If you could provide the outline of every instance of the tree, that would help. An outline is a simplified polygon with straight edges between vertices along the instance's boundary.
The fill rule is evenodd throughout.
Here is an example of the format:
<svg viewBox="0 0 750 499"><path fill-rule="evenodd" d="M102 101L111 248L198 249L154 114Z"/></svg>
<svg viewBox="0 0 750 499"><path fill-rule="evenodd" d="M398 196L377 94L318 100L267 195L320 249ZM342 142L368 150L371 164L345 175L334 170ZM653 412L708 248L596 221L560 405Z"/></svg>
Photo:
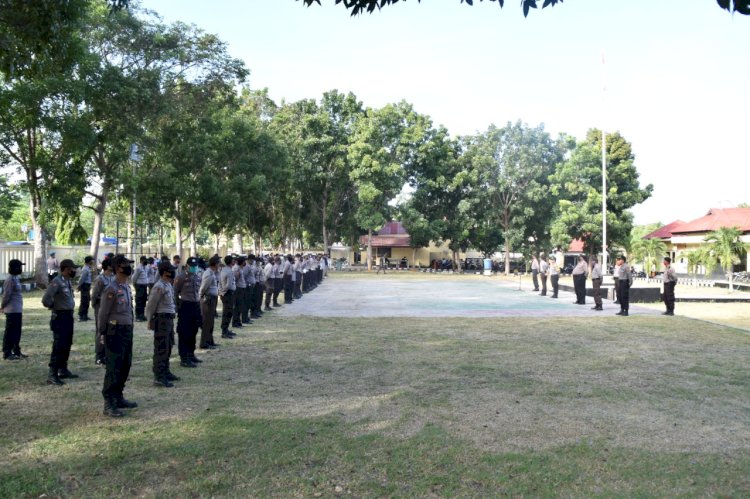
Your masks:
<svg viewBox="0 0 750 499"><path fill-rule="evenodd" d="M602 248L601 146L601 131L593 129L588 132L586 139L578 143L568 159L558 165L555 172L550 178L551 193L559 198L557 214L553 222L551 231L553 244L566 248L574 238L584 241L584 252L595 255ZM624 247L628 245L632 228L632 214L627 210L649 198L653 190L653 185L640 186L631 145L618 133L607 135L607 224L608 246L620 245Z"/></svg>
<svg viewBox="0 0 750 499"><path fill-rule="evenodd" d="M510 250L522 244L529 235L526 224L531 219L549 220L551 213L537 210L538 201L547 197L547 179L552 173L556 164L562 160L562 151L544 130L543 124L533 129L519 122L500 128L493 125L484 133L467 139L465 154L473 169L477 171L479 187L476 191L477 225L475 229L474 246L483 251L486 255L494 252L500 243L504 243L506 276L510 271Z"/></svg>
<svg viewBox="0 0 750 499"><path fill-rule="evenodd" d="M372 13L377 8L379 11L382 7L397 4L399 0L335 0L336 5L343 3L346 9L351 9L351 15L355 16L365 12ZM730 11L738 12L745 15L750 15L750 0L716 0L721 8ZM521 0L524 17L526 17L531 9L536 9L539 2L538 0ZM558 2L563 4L563 0L543 0L542 8L556 5ZM303 0L304 4L309 7L314 3L320 4L320 0ZM496 1L501 8L504 6L504 0L487 0L491 2ZM127 0L109 0L116 4L122 4L127 2ZM469 5L473 5L473 0L459 0Z"/></svg>
<svg viewBox="0 0 750 499"><path fill-rule="evenodd" d="M688 272L692 272L694 275L694 283L697 283L697 275L701 265L704 269L704 273L707 277L716 264L716 263L709 249L705 247L701 247L685 253L687 261Z"/></svg>
<svg viewBox="0 0 750 499"><path fill-rule="evenodd" d="M720 264L723 270L728 273L729 285L729 291L733 293L733 275L734 265L741 262L740 255L746 253L746 247L741 240L742 232L738 227L721 227L706 236L705 240L709 245L709 250Z"/></svg>
<svg viewBox="0 0 750 499"><path fill-rule="evenodd" d="M641 237L633 240L631 246L632 258L636 261L641 261L644 265L644 270L649 276L651 272L656 271L656 267L660 261L659 256L664 256L667 250L667 246L661 239L655 238L645 239Z"/></svg>

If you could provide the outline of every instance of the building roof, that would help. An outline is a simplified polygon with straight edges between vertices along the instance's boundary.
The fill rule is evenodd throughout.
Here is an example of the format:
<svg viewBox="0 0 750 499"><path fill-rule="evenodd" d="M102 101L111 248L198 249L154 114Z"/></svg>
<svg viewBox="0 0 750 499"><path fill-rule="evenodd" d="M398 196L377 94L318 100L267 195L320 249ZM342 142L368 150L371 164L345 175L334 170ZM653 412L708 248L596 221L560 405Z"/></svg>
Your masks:
<svg viewBox="0 0 750 499"><path fill-rule="evenodd" d="M409 234L400 222L392 221L383 226L380 230L373 234L372 239L372 247L380 248L387 247L411 247L411 240ZM367 246L368 235L364 235L359 238L360 245Z"/></svg>
<svg viewBox="0 0 750 499"><path fill-rule="evenodd" d="M670 239L675 231L685 224L685 221L677 220L660 228L644 236L643 235L643 239Z"/></svg>
<svg viewBox="0 0 750 499"><path fill-rule="evenodd" d="M673 230L672 234L702 233L714 231L722 227L737 227L743 232L750 232L750 208L711 208L705 216L684 224Z"/></svg>
<svg viewBox="0 0 750 499"><path fill-rule="evenodd" d="M570 242L568 250L568 253L582 253L584 249L584 241L580 239L575 239Z"/></svg>

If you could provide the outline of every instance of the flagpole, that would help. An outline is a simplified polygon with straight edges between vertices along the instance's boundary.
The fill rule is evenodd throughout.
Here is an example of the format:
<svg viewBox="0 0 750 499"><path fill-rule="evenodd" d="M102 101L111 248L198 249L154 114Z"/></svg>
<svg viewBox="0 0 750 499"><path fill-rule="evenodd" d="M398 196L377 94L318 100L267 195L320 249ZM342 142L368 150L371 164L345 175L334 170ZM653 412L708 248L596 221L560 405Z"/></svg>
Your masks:
<svg viewBox="0 0 750 499"><path fill-rule="evenodd" d="M602 49L602 81L603 85L602 98L602 142L601 140L602 148L602 271L605 276L608 272L607 233L607 222L606 218L607 210L606 205L607 201L606 178L606 136L604 124L606 112L605 110L606 104L606 71L604 51Z"/></svg>

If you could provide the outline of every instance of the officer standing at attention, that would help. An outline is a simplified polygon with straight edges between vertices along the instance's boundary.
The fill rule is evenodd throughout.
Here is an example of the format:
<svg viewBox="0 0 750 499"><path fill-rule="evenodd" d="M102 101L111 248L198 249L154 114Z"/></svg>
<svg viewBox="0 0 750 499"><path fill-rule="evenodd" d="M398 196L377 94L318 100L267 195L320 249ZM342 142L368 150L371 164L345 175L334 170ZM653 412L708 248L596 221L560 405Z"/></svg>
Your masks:
<svg viewBox="0 0 750 499"><path fill-rule="evenodd" d="M549 264L543 258L540 263L540 272L542 287L540 294L540 296L546 296L547 292L547 278L549 270ZM550 257L550 261L553 261L554 257Z"/></svg>
<svg viewBox="0 0 750 499"><path fill-rule="evenodd" d="M49 257L47 260L47 265L48 281L51 282L58 274L60 270L60 265L57 260L55 252L50 252Z"/></svg>
<svg viewBox="0 0 750 499"><path fill-rule="evenodd" d="M175 306L173 283L176 272L170 263L166 261L159 264L158 271L160 279L154 285L147 301L145 312L148 319L148 329L154 331L154 350L152 370L154 375L154 385L162 387L174 387L172 382L180 379L170 372L169 360L174 342L174 330Z"/></svg>
<svg viewBox="0 0 750 499"><path fill-rule="evenodd" d="M104 402L103 414L112 417L121 417L125 414L119 409L137 407L137 403L126 400L123 396L123 392L130 370L132 362L133 328L133 314L131 290L128 280L132 272L131 262L123 255L118 255L113 258L111 264L116 276L109 286L103 290L98 316L98 326L105 343L106 369L102 391Z"/></svg>
<svg viewBox="0 0 750 499"><path fill-rule="evenodd" d="M80 293L79 316L79 321L83 322L90 320L88 316L88 312L91 299L92 275L92 268L94 264L94 260L92 256L86 256L84 260L85 264L82 269L77 289Z"/></svg>
<svg viewBox="0 0 750 499"><path fill-rule="evenodd" d="M534 287L533 291L539 291L538 275L539 273L539 263L535 254L532 257L531 267L532 279Z"/></svg>
<svg viewBox="0 0 750 499"><path fill-rule="evenodd" d="M576 298L575 304L581 305L585 305L585 287L586 277L588 270L588 265L584 256L579 254L577 263L572 272L574 287Z"/></svg>
<svg viewBox="0 0 750 499"><path fill-rule="evenodd" d="M559 285L558 287L560 273L558 265L554 256L549 256L549 263L547 266L547 271L549 272L552 289L552 293L551 298L558 299L558 293ZM546 292L546 276L543 280L544 287L543 288Z"/></svg>
<svg viewBox="0 0 750 499"><path fill-rule="evenodd" d="M213 333L217 312L218 294L218 267L221 260L220 257L215 255L209 259L208 268L203 272L202 276L200 289L202 324L201 333L200 348L207 349L215 349L218 345L214 342Z"/></svg>
<svg viewBox="0 0 750 499"><path fill-rule="evenodd" d="M235 261L233 268L236 288L235 293L235 299L233 309L232 326L238 328L243 328L243 323L242 316L246 301L246 291L247 287L244 275L244 268L246 264L245 256L239 256Z"/></svg>
<svg viewBox="0 0 750 499"><path fill-rule="evenodd" d="M293 299L292 297L293 289L293 281L292 277L293 271L292 265L293 261L291 255L287 255L283 260L281 266L282 277L283 281L284 299L286 304L292 303Z"/></svg>
<svg viewBox="0 0 750 499"><path fill-rule="evenodd" d="M601 296L601 286L603 277L601 265L599 264L596 256L592 256L591 263L591 276L595 306L591 309L599 311L603 310Z"/></svg>
<svg viewBox="0 0 750 499"><path fill-rule="evenodd" d="M4 281L2 300L0 307L6 318L3 340L3 358L6 360L17 360L28 357L21 352L20 346L20 342L22 331L23 300L21 292L20 276L22 272L22 266L26 264L16 259L9 260L8 271L10 277Z"/></svg>
<svg viewBox="0 0 750 499"><path fill-rule="evenodd" d="M140 264L134 272L132 280L134 284L136 292L135 305L135 320L140 322L146 320L144 313L148 292L149 279L150 275L147 258L144 256L140 256Z"/></svg>
<svg viewBox="0 0 750 499"><path fill-rule="evenodd" d="M98 321L98 314L100 306L102 293L114 280L113 270L111 269L112 257L106 258L102 261L102 272L95 280L92 287L91 294L92 305L94 309L95 327L95 349L96 359L95 361L97 365L105 365L105 351L104 342L101 338Z"/></svg>
<svg viewBox="0 0 750 499"><path fill-rule="evenodd" d="M620 269L620 262L619 258L617 258L613 273L613 280L614 284L613 291L613 298L615 304L619 304L619 281L618 277Z"/></svg>
<svg viewBox="0 0 750 499"><path fill-rule="evenodd" d="M193 368L202 361L195 356L195 351L197 332L202 322L200 308L200 287L201 279L198 273L198 262L196 257L190 257L187 261L187 272L175 280L174 287L174 292L178 299L178 321L177 325L178 345L178 350L181 361L179 366Z"/></svg>
<svg viewBox="0 0 750 499"><path fill-rule="evenodd" d="M233 338L236 334L229 330L233 315L236 287L235 277L232 268L234 258L230 255L224 256L224 266L221 271L219 277L219 296L221 297L222 305L221 337L227 339Z"/></svg>
<svg viewBox="0 0 750 499"><path fill-rule="evenodd" d="M671 258L666 256L663 260L664 269L665 269L663 276L664 294L664 302L667 310L662 315L674 316L675 292L675 288L677 281L676 271L671 265Z"/></svg>
<svg viewBox="0 0 750 499"><path fill-rule="evenodd" d="M629 315L629 290L632 283L632 273L625 256L621 255L617 259L617 263L619 268L618 273L618 299L621 309L616 315L627 316Z"/></svg>
<svg viewBox="0 0 750 499"><path fill-rule="evenodd" d="M49 285L42 299L42 304L52 311L50 325L53 335L53 342L49 365L49 373L47 379L47 384L58 385L64 385L62 379L79 377L68 370L68 360L73 339L74 329L73 314L75 306L72 279L75 275L74 262L68 258L60 262L60 272Z"/></svg>

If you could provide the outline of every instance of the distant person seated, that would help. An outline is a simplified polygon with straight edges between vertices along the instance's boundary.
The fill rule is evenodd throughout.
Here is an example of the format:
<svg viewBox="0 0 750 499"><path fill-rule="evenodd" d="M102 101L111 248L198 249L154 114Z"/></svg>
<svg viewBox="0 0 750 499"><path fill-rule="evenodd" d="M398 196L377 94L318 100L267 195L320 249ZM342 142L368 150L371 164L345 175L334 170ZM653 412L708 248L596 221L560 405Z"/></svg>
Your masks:
<svg viewBox="0 0 750 499"><path fill-rule="evenodd" d="M402 258L400 261L400 268L405 269L406 269L408 265L408 261L406 257L402 257Z"/></svg>

